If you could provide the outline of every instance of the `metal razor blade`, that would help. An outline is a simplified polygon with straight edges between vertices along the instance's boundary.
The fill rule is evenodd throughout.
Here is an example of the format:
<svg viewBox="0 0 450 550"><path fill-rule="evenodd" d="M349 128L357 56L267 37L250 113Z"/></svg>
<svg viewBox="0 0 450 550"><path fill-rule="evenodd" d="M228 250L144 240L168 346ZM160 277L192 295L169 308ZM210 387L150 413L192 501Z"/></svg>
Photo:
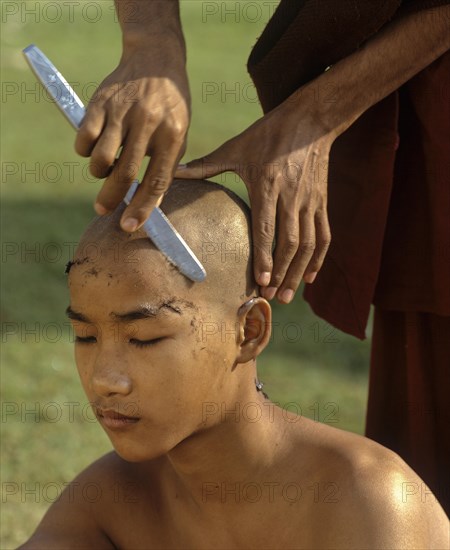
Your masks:
<svg viewBox="0 0 450 550"><path fill-rule="evenodd" d="M155 245L181 273L194 282L202 282L206 276L206 271L193 252L159 207L155 207L143 226L144 230ZM80 127L86 111L83 103L69 84L62 75L41 50L33 44L23 50L24 55L34 73L70 123L76 130ZM139 186L139 182L135 179L123 201L128 205Z"/></svg>

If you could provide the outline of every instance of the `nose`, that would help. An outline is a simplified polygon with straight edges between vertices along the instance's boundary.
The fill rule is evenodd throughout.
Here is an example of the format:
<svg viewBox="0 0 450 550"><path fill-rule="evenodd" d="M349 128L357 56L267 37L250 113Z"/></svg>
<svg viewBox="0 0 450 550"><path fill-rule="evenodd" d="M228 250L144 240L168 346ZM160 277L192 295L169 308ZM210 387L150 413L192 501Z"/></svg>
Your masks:
<svg viewBox="0 0 450 550"><path fill-rule="evenodd" d="M126 396L130 394L132 390L132 383L130 377L125 373L120 371L112 365L102 365L97 361L91 380L91 385L93 390L98 396L105 397L116 395Z"/></svg>

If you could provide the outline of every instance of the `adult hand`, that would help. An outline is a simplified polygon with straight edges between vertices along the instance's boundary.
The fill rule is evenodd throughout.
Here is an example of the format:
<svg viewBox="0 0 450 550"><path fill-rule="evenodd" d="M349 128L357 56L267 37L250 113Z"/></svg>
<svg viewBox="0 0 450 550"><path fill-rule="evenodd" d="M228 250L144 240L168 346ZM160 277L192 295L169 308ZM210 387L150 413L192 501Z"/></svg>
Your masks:
<svg viewBox="0 0 450 550"><path fill-rule="evenodd" d="M78 153L83 156L91 156L90 171L97 178L107 178L97 197L95 207L98 214L104 214L114 209L124 197L130 185L137 176L145 155L150 155L151 159L135 196L124 212L121 222L122 229L133 232L144 223L153 208L161 202L164 193L172 181L174 169L184 153L186 137L190 119L190 96L183 55L171 43L157 47L140 47L124 53L118 66L100 85L88 106L86 115L78 133L75 146ZM116 155L122 144L122 150L117 160Z"/></svg>
<svg viewBox="0 0 450 550"><path fill-rule="evenodd" d="M247 187L252 211L254 262L254 272L257 283L262 286L262 295L270 300L276 295L281 302L290 303L302 279L311 283L322 266L331 238L327 214L327 173L330 148L336 136L325 128L314 116L307 103L293 102L288 100L256 122L241 134L225 143L207 156L190 162L184 167L179 167L174 176L181 178L204 178L211 177L226 171L232 171L239 175ZM272 257L272 245L276 236L276 246Z"/></svg>

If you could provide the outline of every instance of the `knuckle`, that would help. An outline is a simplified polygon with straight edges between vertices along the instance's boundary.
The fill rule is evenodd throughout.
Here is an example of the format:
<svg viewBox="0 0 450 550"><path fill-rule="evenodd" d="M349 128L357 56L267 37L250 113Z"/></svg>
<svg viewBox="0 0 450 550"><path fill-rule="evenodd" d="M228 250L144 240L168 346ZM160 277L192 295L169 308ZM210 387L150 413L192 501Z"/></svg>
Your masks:
<svg viewBox="0 0 450 550"><path fill-rule="evenodd" d="M316 245L315 241L309 240L301 243L300 248L300 252L303 254L312 255L316 247Z"/></svg>
<svg viewBox="0 0 450 550"><path fill-rule="evenodd" d="M173 117L167 123L172 139L177 142L181 142L184 140L186 133L186 126L183 121L177 118Z"/></svg>
<svg viewBox="0 0 450 550"><path fill-rule="evenodd" d="M134 180L137 176L139 169L139 165L134 162L128 162L123 164L118 167L118 175L121 181L130 182Z"/></svg>
<svg viewBox="0 0 450 550"><path fill-rule="evenodd" d="M158 117L154 110L152 110L143 105L139 104L135 107L133 114L133 123L144 128L152 127L157 123Z"/></svg>
<svg viewBox="0 0 450 550"><path fill-rule="evenodd" d="M295 234L288 234L284 243L283 248L283 257L293 257L297 250L298 250L299 242L298 236Z"/></svg>
<svg viewBox="0 0 450 550"><path fill-rule="evenodd" d="M79 155L83 157L88 157L89 155L89 149L83 142L82 144L78 138L77 141L75 143L75 152Z"/></svg>
<svg viewBox="0 0 450 550"><path fill-rule="evenodd" d="M93 124L92 124L87 123L82 126L78 132L78 135L81 141L85 143L90 143L96 140L98 136L97 132L96 132Z"/></svg>
<svg viewBox="0 0 450 550"><path fill-rule="evenodd" d="M314 218L314 208L312 204L308 201L308 202L302 204L299 209L300 215L304 218L311 220Z"/></svg>
<svg viewBox="0 0 450 550"><path fill-rule="evenodd" d="M324 226L326 227L321 226L318 231L319 239L319 248L322 250L327 251L330 246L332 239L331 230L330 232L329 226Z"/></svg>
<svg viewBox="0 0 450 550"><path fill-rule="evenodd" d="M97 162L91 162L90 165L90 172L93 176L97 178L101 178L104 174L106 170L105 166L100 164Z"/></svg>
<svg viewBox="0 0 450 550"><path fill-rule="evenodd" d="M150 183L149 194L152 196L159 196L165 193L169 186L169 179L164 175L158 175L150 178Z"/></svg>
<svg viewBox="0 0 450 550"><path fill-rule="evenodd" d="M115 199L105 196L105 197L101 199L101 203L106 209L110 211L114 211L117 207L120 201L120 200Z"/></svg>
<svg viewBox="0 0 450 550"><path fill-rule="evenodd" d="M321 244L322 249L326 250L330 247L331 243L331 235L329 236L324 238L324 239Z"/></svg>
<svg viewBox="0 0 450 550"><path fill-rule="evenodd" d="M93 147L95 140L93 136L88 138L84 131L80 130L77 136L75 143L75 150L78 155L85 157L89 157Z"/></svg>
<svg viewBox="0 0 450 550"><path fill-rule="evenodd" d="M263 180L261 188L261 192L263 197L265 201L270 201L272 204L276 200L277 194L278 196L280 186L278 181L274 177L274 180L267 179Z"/></svg>
<svg viewBox="0 0 450 550"><path fill-rule="evenodd" d="M94 152L91 157L90 167L90 171L93 176L99 178L105 177L109 172L114 160L110 155L103 153Z"/></svg>
<svg viewBox="0 0 450 550"><path fill-rule="evenodd" d="M91 166L95 166L100 169L103 169L109 167L114 159L113 159L111 154L109 154L104 150L100 150L97 146L92 153L91 158Z"/></svg>
<svg viewBox="0 0 450 550"><path fill-rule="evenodd" d="M98 195L96 200L102 204L106 209L111 211L115 209L118 205L121 199L115 194L115 189L106 184L105 184L100 191Z"/></svg>
<svg viewBox="0 0 450 550"><path fill-rule="evenodd" d="M158 122L159 118L155 112L145 109L140 113L140 117L142 117L143 124L147 127L151 127L155 126Z"/></svg>
<svg viewBox="0 0 450 550"><path fill-rule="evenodd" d="M297 179L290 178L284 177L283 182L284 189L285 189L289 196L295 195L297 192L299 188L299 183Z"/></svg>
<svg viewBox="0 0 450 550"><path fill-rule="evenodd" d="M274 234L275 229L275 225L273 221L271 221L264 219L260 219L257 229L256 236L259 241L268 242L268 241L272 242Z"/></svg>

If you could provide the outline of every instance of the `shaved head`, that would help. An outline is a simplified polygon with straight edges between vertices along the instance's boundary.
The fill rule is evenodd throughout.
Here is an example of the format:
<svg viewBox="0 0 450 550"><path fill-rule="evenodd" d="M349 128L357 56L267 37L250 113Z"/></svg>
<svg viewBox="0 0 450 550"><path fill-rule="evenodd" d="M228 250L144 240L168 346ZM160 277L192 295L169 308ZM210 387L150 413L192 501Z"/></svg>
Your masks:
<svg viewBox="0 0 450 550"><path fill-rule="evenodd" d="M89 225L82 237L76 252L71 271L81 272L85 277L96 277L103 271L107 273L112 283L127 269L144 275L148 278L157 277L161 281L176 280L178 289L192 292L192 298L198 294L213 301L228 302L232 307L257 294L257 286L253 278L251 248L251 225L249 208L239 197L219 184L201 180L196 181L174 180L160 207L205 267L207 275L205 282L193 283L181 274L155 247L142 228L131 235L120 229L120 219L125 207L124 202L110 215L98 217Z"/></svg>
<svg viewBox="0 0 450 550"><path fill-rule="evenodd" d="M142 229L130 235L120 228L120 220L125 204L120 205L113 214L95 218L83 235L69 271L70 304L66 312L72 323L75 336L75 358L82 385L90 401L100 409L136 404L139 418L136 438L131 430L122 436L106 429L117 452L128 461L145 461L168 452L185 439L223 421L222 414L205 415L205 404L223 403L228 408L250 399L263 399L256 385L256 358L269 341L271 321L270 305L259 295L253 278L250 235L251 224L249 209L238 197L220 185L206 181L175 180L161 205L163 211L205 267L207 275L203 282L193 282L180 273L153 244Z"/></svg>

